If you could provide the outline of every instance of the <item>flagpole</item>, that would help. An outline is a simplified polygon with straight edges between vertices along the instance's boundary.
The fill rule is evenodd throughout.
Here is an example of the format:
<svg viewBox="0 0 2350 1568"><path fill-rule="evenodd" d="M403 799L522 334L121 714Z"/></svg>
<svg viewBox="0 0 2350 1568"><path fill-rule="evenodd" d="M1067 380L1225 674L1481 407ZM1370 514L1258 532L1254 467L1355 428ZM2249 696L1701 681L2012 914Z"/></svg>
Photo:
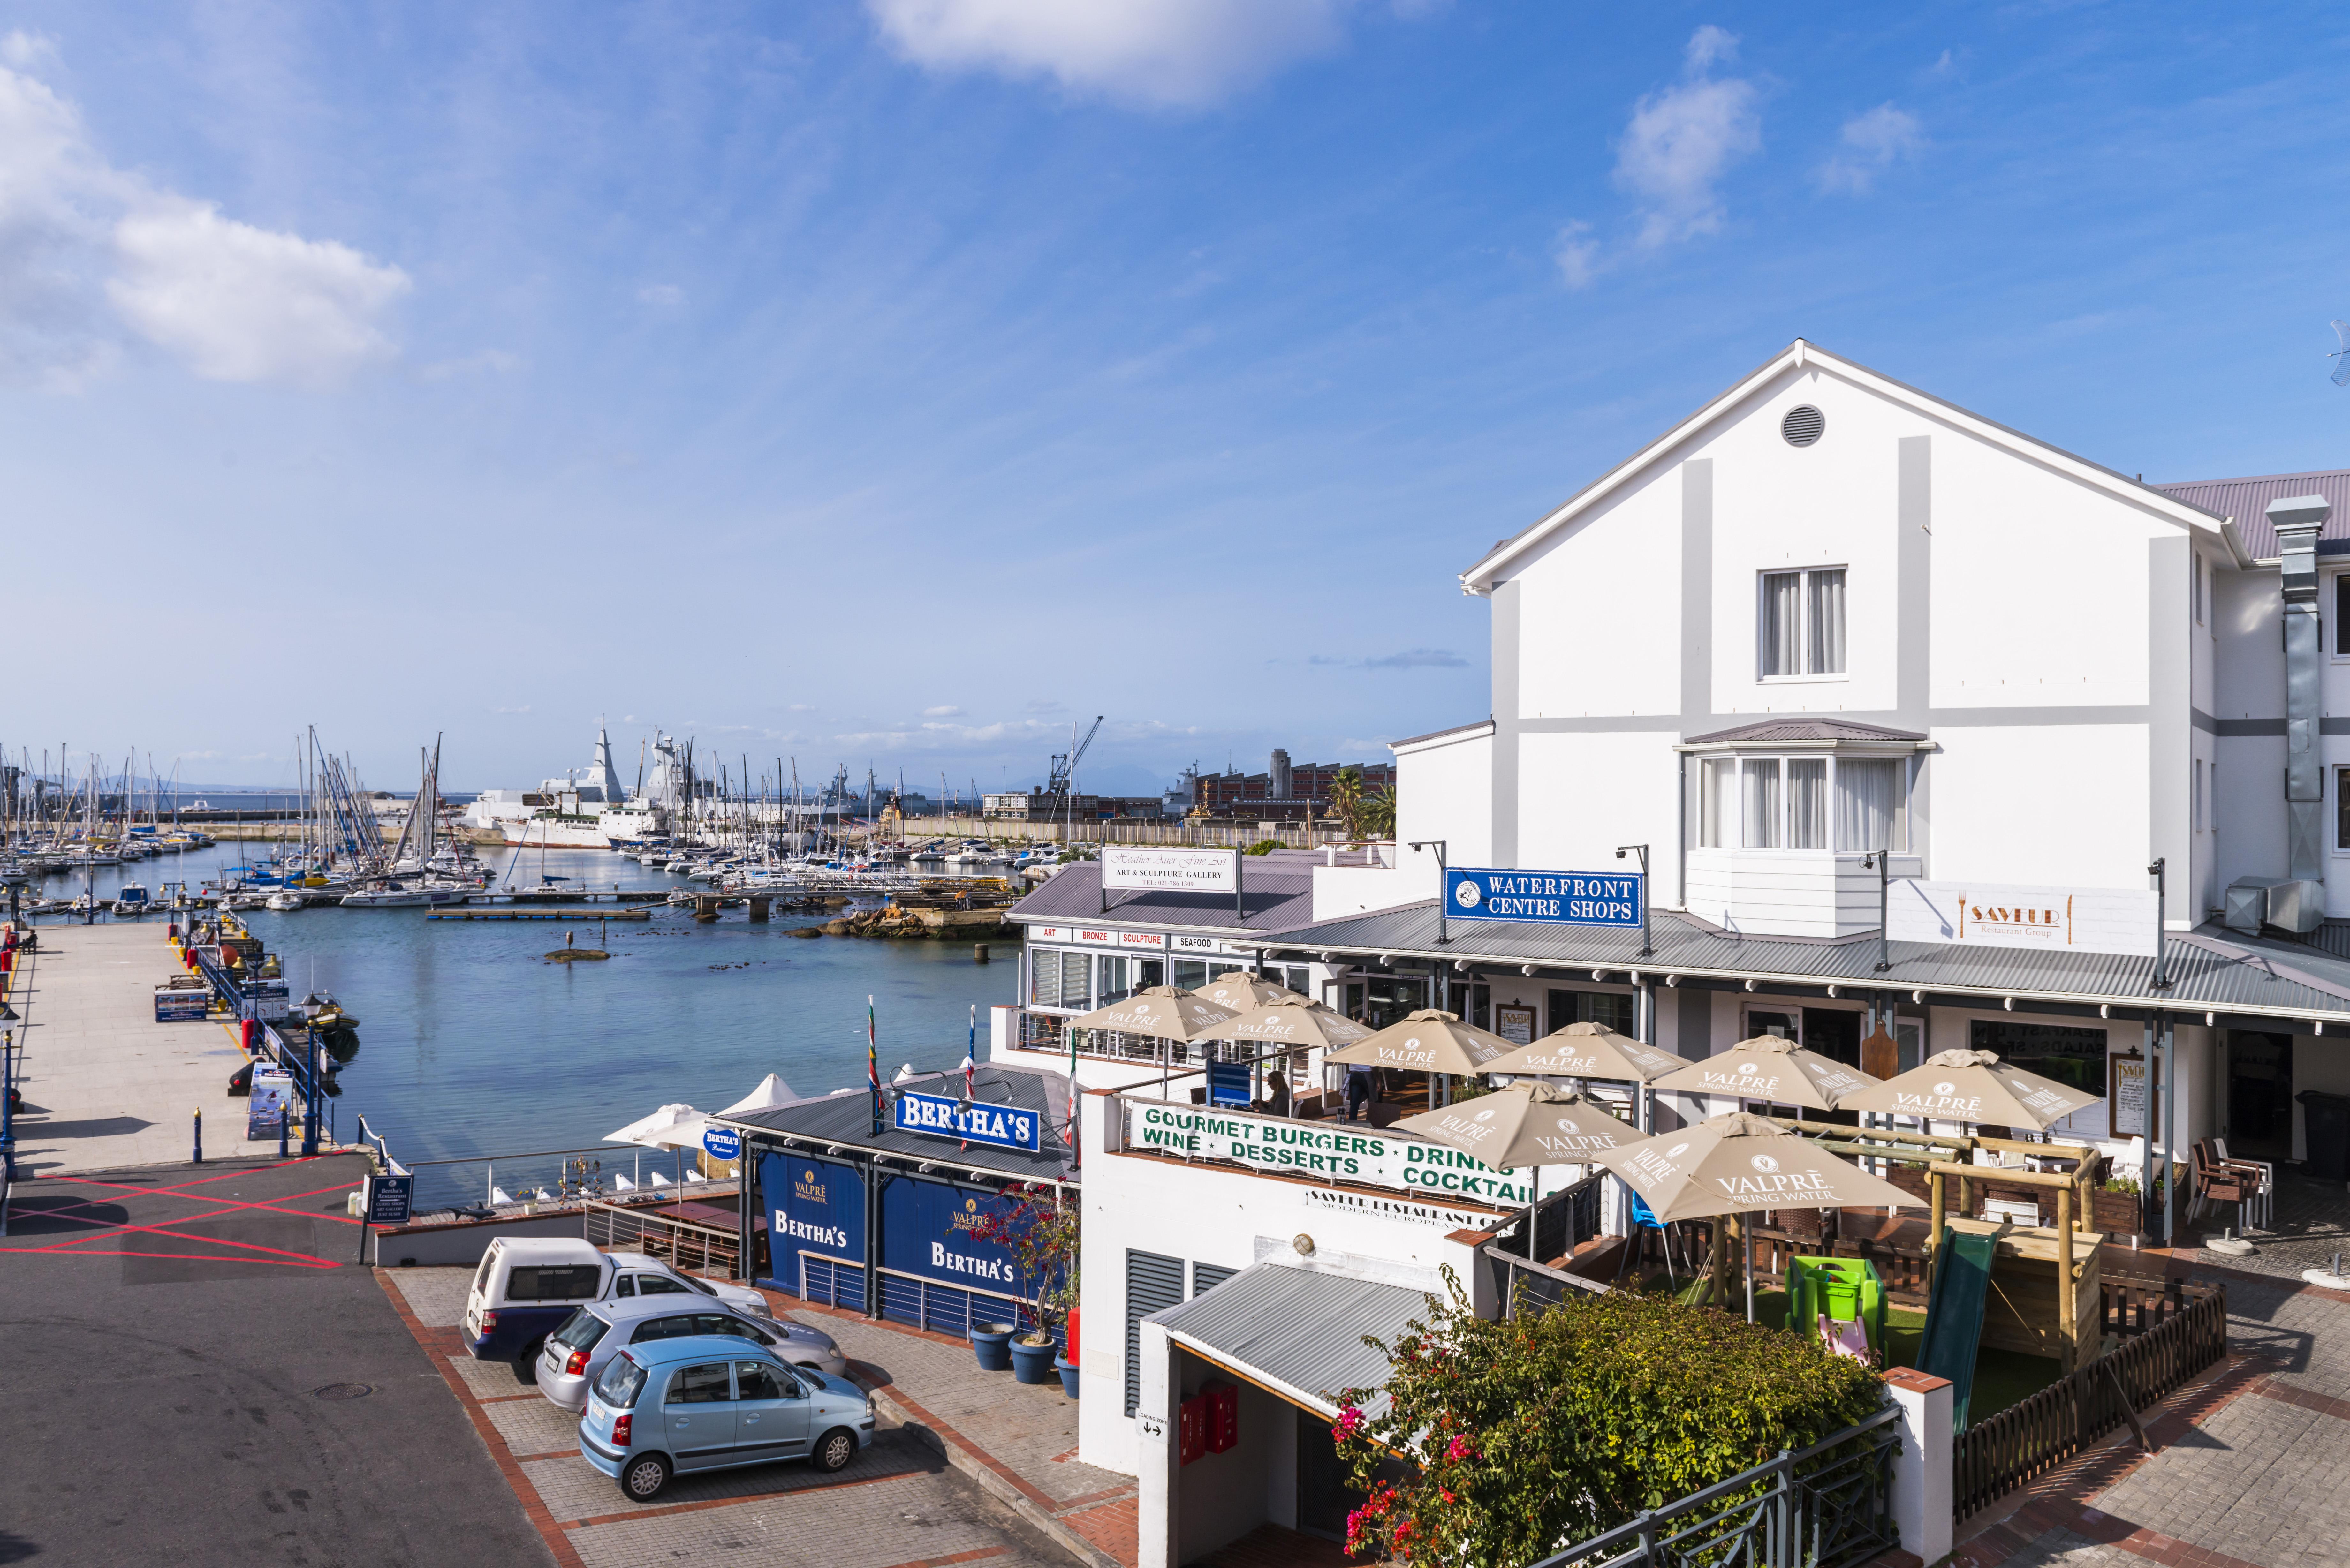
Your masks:
<svg viewBox="0 0 2350 1568"><path fill-rule="evenodd" d="M871 1133L878 1137L883 1130L881 1089L878 1074L878 1048L873 995L868 994L868 1079L871 1096Z"/></svg>

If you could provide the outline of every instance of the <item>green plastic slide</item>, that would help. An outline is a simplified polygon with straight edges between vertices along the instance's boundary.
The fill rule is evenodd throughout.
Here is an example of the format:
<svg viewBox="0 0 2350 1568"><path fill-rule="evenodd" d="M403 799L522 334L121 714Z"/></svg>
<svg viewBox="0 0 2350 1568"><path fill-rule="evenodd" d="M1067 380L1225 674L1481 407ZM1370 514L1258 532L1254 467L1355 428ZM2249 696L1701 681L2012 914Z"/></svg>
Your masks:
<svg viewBox="0 0 2350 1568"><path fill-rule="evenodd" d="M1868 1350L1882 1359L1885 1348L1886 1303L1881 1279L1873 1263L1866 1260L1826 1257L1796 1257L1788 1270L1789 1327L1817 1333L1819 1318L1823 1315L1842 1325L1857 1322L1863 1326Z"/></svg>
<svg viewBox="0 0 2350 1568"><path fill-rule="evenodd" d="M1965 1431L1996 1241L1994 1235L1946 1230L1917 1359L1917 1370L1948 1379L1954 1386L1953 1407L1955 1430Z"/></svg>

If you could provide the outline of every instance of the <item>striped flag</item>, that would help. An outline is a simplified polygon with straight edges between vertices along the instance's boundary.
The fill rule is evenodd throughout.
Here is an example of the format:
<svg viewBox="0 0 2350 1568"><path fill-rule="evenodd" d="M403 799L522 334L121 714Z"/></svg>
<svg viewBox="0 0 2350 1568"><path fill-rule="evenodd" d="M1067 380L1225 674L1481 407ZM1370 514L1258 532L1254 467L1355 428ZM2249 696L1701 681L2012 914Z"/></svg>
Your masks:
<svg viewBox="0 0 2350 1568"><path fill-rule="evenodd" d="M883 1129L882 1093L878 1072L878 1045L873 996L868 994L868 1076L872 1104L872 1133L878 1137Z"/></svg>

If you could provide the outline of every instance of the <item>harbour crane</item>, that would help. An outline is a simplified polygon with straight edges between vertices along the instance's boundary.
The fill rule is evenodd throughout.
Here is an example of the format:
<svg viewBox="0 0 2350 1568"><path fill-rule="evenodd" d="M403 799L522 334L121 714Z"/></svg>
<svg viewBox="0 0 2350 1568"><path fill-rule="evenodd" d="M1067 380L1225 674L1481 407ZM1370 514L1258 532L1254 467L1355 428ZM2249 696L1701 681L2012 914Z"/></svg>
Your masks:
<svg viewBox="0 0 2350 1568"><path fill-rule="evenodd" d="M1076 724L1072 725L1073 746L1070 753L1052 755L1047 793L1057 796L1069 794L1076 765L1097 734L1103 722L1103 717L1098 714L1081 742L1076 739Z"/></svg>

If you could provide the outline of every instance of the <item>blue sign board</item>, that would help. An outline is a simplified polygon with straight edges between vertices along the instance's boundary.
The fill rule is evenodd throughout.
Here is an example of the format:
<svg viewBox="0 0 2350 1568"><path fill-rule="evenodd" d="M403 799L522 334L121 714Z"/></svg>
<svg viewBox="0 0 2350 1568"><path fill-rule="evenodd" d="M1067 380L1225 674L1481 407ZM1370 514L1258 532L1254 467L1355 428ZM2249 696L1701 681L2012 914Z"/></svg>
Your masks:
<svg viewBox="0 0 2350 1568"><path fill-rule="evenodd" d="M735 1128L712 1126L706 1128L702 1139L702 1146L705 1151L716 1159L731 1162L738 1158L741 1151L741 1135Z"/></svg>
<svg viewBox="0 0 2350 1568"><path fill-rule="evenodd" d="M1019 1295L1024 1290L1014 1254L1000 1243L978 1240L972 1233L983 1221L1005 1209L1004 1199L939 1181L907 1176L889 1177L881 1191L884 1269L1003 1295Z"/></svg>
<svg viewBox="0 0 2350 1568"><path fill-rule="evenodd" d="M799 1252L805 1251L853 1263L864 1262L865 1230L865 1189L863 1175L852 1166L795 1154L770 1153L760 1161L760 1189L769 1211L771 1267L783 1288L796 1292L800 1287Z"/></svg>
<svg viewBox="0 0 2350 1568"><path fill-rule="evenodd" d="M1603 926L1638 929L1642 923L1645 892L1643 877L1636 873L1590 873L1485 868L1448 868L1445 877L1445 913L1451 919L1484 919Z"/></svg>
<svg viewBox="0 0 2350 1568"><path fill-rule="evenodd" d="M897 1095L892 1121L898 1130L932 1137L1036 1152L1041 1150L1042 1115L1038 1111L1003 1105L907 1092Z"/></svg>
<svg viewBox="0 0 2350 1568"><path fill-rule="evenodd" d="M411 1217L413 1179L411 1175L391 1176L380 1175L367 1178L365 1205L368 1222L380 1225L403 1225Z"/></svg>
<svg viewBox="0 0 2350 1568"><path fill-rule="evenodd" d="M1209 1104L1212 1106L1245 1108L1253 1105L1252 1069L1249 1064L1211 1063L1207 1067Z"/></svg>

